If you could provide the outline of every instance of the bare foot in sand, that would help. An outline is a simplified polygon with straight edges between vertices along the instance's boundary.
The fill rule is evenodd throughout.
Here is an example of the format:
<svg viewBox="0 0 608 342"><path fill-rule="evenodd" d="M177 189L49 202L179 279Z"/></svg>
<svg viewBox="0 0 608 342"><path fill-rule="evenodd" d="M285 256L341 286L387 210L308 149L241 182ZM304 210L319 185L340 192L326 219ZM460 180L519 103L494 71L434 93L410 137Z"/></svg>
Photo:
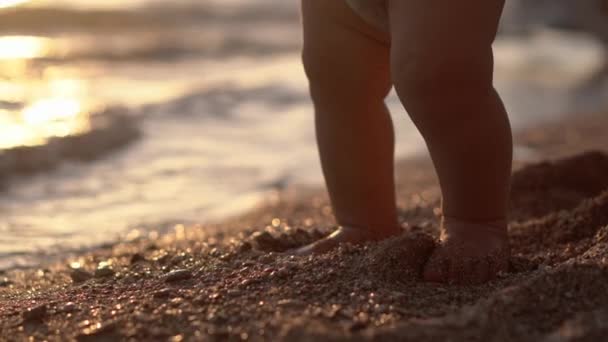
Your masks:
<svg viewBox="0 0 608 342"><path fill-rule="evenodd" d="M343 226L338 228L335 232L324 238L313 243L291 251L292 254L297 255L302 255L321 254L329 251L337 247L341 244L349 244L358 245L373 241L380 241L393 236L399 235L402 231L398 228L386 231L379 231L354 227Z"/></svg>
<svg viewBox="0 0 608 342"><path fill-rule="evenodd" d="M449 219L445 219L442 225L442 231L440 239L440 244L433 253L425 267L423 276L426 281L455 284L478 284L486 282L495 278L499 272L504 272L508 270L508 262L510 253L508 243L507 226L506 222L492 222L487 224L471 223Z"/></svg>

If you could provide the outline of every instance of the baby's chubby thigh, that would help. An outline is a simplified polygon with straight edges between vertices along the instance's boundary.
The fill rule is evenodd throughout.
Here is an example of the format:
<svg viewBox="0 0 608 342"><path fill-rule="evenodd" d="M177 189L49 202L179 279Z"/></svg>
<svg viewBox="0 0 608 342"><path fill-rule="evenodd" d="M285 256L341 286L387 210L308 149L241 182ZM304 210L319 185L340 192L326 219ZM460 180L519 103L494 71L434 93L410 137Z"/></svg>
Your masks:
<svg viewBox="0 0 608 342"><path fill-rule="evenodd" d="M351 102L355 99L365 101L371 98L378 99L383 99L390 88L388 36L376 30L366 23L347 6L345 1L329 0L302 0L302 9L304 32L303 64L310 83L311 93L315 102L330 102L334 105L345 102L339 101L342 96Z"/></svg>

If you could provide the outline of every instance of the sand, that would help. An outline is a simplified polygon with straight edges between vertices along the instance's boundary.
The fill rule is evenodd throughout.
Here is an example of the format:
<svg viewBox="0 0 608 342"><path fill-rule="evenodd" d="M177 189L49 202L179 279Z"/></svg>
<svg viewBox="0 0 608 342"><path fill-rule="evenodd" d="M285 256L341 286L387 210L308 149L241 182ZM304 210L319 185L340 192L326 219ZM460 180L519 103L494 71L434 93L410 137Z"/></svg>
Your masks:
<svg viewBox="0 0 608 342"><path fill-rule="evenodd" d="M296 257L281 252L309 242L331 232L334 225L326 194L320 189L289 189L277 194L256 210L218 224L179 226L166 235L146 237L97 248L36 269L12 270L0 275L0 338L7 340L68 340L91 341L142 340L206 340L332 341L337 340L488 341L598 341L608 335L608 139L603 133L608 121L603 114L540 127L523 132L516 141L535 150L542 160L516 166L512 197L513 217L510 228L513 251L509 272L482 286L452 286L422 283L419 272L435 246L439 191L428 159L402 161L397 168L400 216L405 234L389 240L360 247L345 246L322 256Z"/></svg>

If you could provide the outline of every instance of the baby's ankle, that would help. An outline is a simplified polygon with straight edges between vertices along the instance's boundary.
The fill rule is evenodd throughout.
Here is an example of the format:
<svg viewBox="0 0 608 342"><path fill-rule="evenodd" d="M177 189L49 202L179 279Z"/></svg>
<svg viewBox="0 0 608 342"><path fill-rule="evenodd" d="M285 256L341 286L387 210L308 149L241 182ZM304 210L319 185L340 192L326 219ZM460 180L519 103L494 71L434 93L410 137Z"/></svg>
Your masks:
<svg viewBox="0 0 608 342"><path fill-rule="evenodd" d="M363 234L380 237L391 236L398 234L400 234L403 230L397 222L391 223L357 223L349 221L338 221L340 227L343 227L349 230L359 231Z"/></svg>
<svg viewBox="0 0 608 342"><path fill-rule="evenodd" d="M504 239L508 238L508 219L475 220L463 219L454 217L444 216L442 220L441 229L442 227L442 237L445 235L473 235L481 238L486 236Z"/></svg>

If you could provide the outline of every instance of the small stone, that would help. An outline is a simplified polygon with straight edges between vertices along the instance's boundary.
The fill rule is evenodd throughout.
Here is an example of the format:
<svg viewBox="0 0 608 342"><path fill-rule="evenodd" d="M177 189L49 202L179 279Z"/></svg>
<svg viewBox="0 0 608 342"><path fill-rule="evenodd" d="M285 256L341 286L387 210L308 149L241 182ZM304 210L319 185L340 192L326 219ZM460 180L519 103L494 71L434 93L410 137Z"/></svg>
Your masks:
<svg viewBox="0 0 608 342"><path fill-rule="evenodd" d="M173 305L178 306L184 302L184 299L180 297L176 297L176 298L171 299L170 303Z"/></svg>
<svg viewBox="0 0 608 342"><path fill-rule="evenodd" d="M73 269L70 273L71 280L75 283L79 283L84 282L93 277L92 276L91 274L81 269Z"/></svg>
<svg viewBox="0 0 608 342"><path fill-rule="evenodd" d="M185 280L192 278L192 272L186 269L179 269L170 272L165 275L165 282L174 282L178 281Z"/></svg>
<svg viewBox="0 0 608 342"><path fill-rule="evenodd" d="M143 255L139 253L136 253L132 255L130 259L130 263L133 264L144 261L146 260L144 256Z"/></svg>
<svg viewBox="0 0 608 342"><path fill-rule="evenodd" d="M186 255L177 255L173 257L172 257L170 261L170 264L174 266L179 264L188 259L188 256Z"/></svg>
<svg viewBox="0 0 608 342"><path fill-rule="evenodd" d="M247 252L251 250L252 250L253 246L248 242L242 242L244 243L240 244L237 250L238 253L242 253Z"/></svg>
<svg viewBox="0 0 608 342"><path fill-rule="evenodd" d="M103 323L99 322L86 325L84 329L76 336L76 340L80 342L91 341L112 341L119 340L120 336L116 332L116 322L107 322Z"/></svg>
<svg viewBox="0 0 608 342"><path fill-rule="evenodd" d="M161 264L166 264L164 263L168 262L171 257L168 253L164 252L166 253L159 255L153 259L155 261Z"/></svg>
<svg viewBox="0 0 608 342"><path fill-rule="evenodd" d="M299 246L307 244L312 242L311 235L305 230L300 228L296 228L292 234L290 236L295 244Z"/></svg>
<svg viewBox="0 0 608 342"><path fill-rule="evenodd" d="M155 243L151 243L144 248L148 251L158 250L157 249L159 248Z"/></svg>
<svg viewBox="0 0 608 342"><path fill-rule="evenodd" d="M172 290L168 288L164 288L160 290L155 292L154 295L155 298L167 298L171 296L172 292Z"/></svg>
<svg viewBox="0 0 608 342"><path fill-rule="evenodd" d="M354 322L352 324L349 328L352 331L358 331L364 329L368 326L370 319L369 320L369 315L363 312L360 312L355 318Z"/></svg>
<svg viewBox="0 0 608 342"><path fill-rule="evenodd" d="M257 249L264 251L276 251L277 247L277 241L267 230L262 232L257 232L252 234L251 238L253 243Z"/></svg>
<svg viewBox="0 0 608 342"><path fill-rule="evenodd" d="M282 299L277 302L277 305L281 307L289 307L295 309L302 309L307 305L303 302L298 300L290 299Z"/></svg>
<svg viewBox="0 0 608 342"><path fill-rule="evenodd" d="M110 265L104 263L100 263L98 267L95 272L95 278L101 278L113 276L115 274L114 270L110 267Z"/></svg>
<svg viewBox="0 0 608 342"><path fill-rule="evenodd" d="M184 336L182 335L176 335L169 338L169 341L172 342L180 342L184 340Z"/></svg>
<svg viewBox="0 0 608 342"><path fill-rule="evenodd" d="M366 328L367 324L363 322L359 321L356 321L352 323L349 328L350 331L353 332L359 331Z"/></svg>
<svg viewBox="0 0 608 342"><path fill-rule="evenodd" d="M245 280L241 281L240 286L246 287L250 285L254 282L253 279L243 279Z"/></svg>
<svg viewBox="0 0 608 342"><path fill-rule="evenodd" d="M376 304L373 309L375 313L379 314L384 313L386 313L388 311L388 307L386 305L380 304Z"/></svg>
<svg viewBox="0 0 608 342"><path fill-rule="evenodd" d="M4 278L0 278L0 287L7 287L13 284L14 283L7 278L5 276Z"/></svg>
<svg viewBox="0 0 608 342"><path fill-rule="evenodd" d="M208 302L206 298L203 296L198 296L193 299L193 303L196 305L203 305L207 303Z"/></svg>
<svg viewBox="0 0 608 342"><path fill-rule="evenodd" d="M71 302L69 302L64 305L63 306L61 309L63 312L67 312L68 313L76 311L78 309L75 303Z"/></svg>
<svg viewBox="0 0 608 342"><path fill-rule="evenodd" d="M47 306L43 304L35 307L28 308L22 315L24 321L37 321L41 320L46 316L47 312Z"/></svg>

